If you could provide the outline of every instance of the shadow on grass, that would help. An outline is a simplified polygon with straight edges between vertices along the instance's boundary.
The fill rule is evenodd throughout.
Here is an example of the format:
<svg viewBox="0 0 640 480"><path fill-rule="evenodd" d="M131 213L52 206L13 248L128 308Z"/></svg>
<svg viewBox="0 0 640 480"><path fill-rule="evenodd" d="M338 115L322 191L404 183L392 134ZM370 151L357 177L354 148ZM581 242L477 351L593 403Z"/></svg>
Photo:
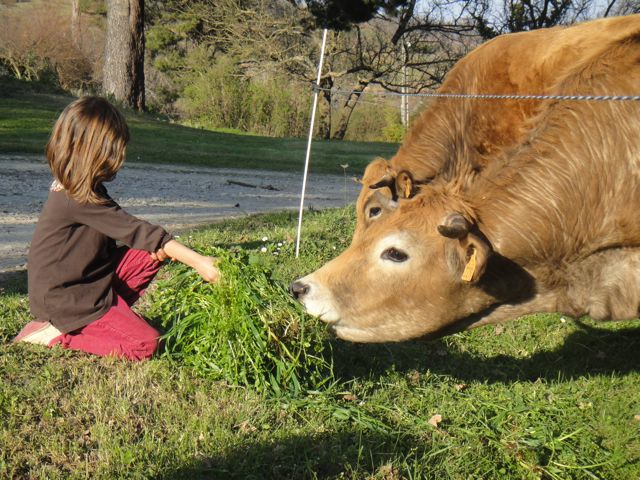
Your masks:
<svg viewBox="0 0 640 480"><path fill-rule="evenodd" d="M541 351L525 358L518 358L505 354L490 356L481 356L447 345L443 339L426 342L413 342L394 344L353 344L337 340L331 340L334 356L335 375L345 380L360 378L373 378L384 375L391 369L401 373L414 371L451 376L462 381L482 381L508 383L518 381L569 379L584 376L622 374L640 371L640 326L611 331L597 328L578 322L580 329L568 335L561 346L554 350Z"/></svg>
<svg viewBox="0 0 640 480"><path fill-rule="evenodd" d="M229 251L237 251L250 250L248 251L256 250L265 245L265 242L259 241L254 241L252 242L245 242L229 243L217 245L218 248Z"/></svg>
<svg viewBox="0 0 640 480"><path fill-rule="evenodd" d="M383 478L399 478L388 464L393 461L395 463L415 454L426 441L407 436L376 434L369 432L365 436L353 431L298 436L259 442L243 441L241 446L221 456L206 457L195 460L192 464L154 478L161 479L301 479L315 478L319 479L342 478L339 473L356 469L359 477L388 472ZM444 461L435 454L434 464ZM347 473L346 478L352 477Z"/></svg>
<svg viewBox="0 0 640 480"><path fill-rule="evenodd" d="M23 294L27 294L27 269L19 270L3 272L0 272L0 289L4 290L6 293Z"/></svg>

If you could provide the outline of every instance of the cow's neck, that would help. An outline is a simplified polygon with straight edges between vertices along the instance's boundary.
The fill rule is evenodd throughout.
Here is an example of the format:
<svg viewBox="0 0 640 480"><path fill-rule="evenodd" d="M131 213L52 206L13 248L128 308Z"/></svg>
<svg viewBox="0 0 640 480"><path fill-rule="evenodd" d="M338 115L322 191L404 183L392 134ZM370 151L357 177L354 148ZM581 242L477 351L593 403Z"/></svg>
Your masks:
<svg viewBox="0 0 640 480"><path fill-rule="evenodd" d="M498 297L494 304L455 323L444 334L452 333L488 324L514 319L527 314L543 312L556 312L575 318L587 315L596 320L620 320L637 318L640 301L640 248L612 248L597 253L567 266L563 273L563 278L554 285L536 280L530 289L525 283L515 283L513 287L518 296L506 301ZM501 272L493 271L494 276L499 276L503 284L518 278L523 279L520 275L500 275Z"/></svg>
<svg viewBox="0 0 640 480"><path fill-rule="evenodd" d="M409 170L416 180L423 180L435 177L441 170L452 148L451 141L451 130L456 128L458 122L457 117L464 115L460 110L460 105L456 105L449 99L437 99L432 107L426 110L407 134L398 151L391 161L394 168L398 171Z"/></svg>
<svg viewBox="0 0 640 480"><path fill-rule="evenodd" d="M584 103L577 105L558 105L543 125L544 131L530 142L505 157L501 166L497 161L493 171L488 171L469 188L468 196L477 214L481 230L491 242L495 250L523 266L569 262L597 251L622 245L633 246L640 238L640 190L637 185L640 174L640 141L637 134L640 124L634 105L596 105ZM599 121L570 122L571 119L588 119L597 116Z"/></svg>

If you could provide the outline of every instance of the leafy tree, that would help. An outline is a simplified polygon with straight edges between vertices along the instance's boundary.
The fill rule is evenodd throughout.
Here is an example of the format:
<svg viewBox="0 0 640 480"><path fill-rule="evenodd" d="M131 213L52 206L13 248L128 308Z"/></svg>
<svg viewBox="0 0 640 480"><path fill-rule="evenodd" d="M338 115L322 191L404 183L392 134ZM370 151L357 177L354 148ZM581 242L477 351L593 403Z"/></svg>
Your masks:
<svg viewBox="0 0 640 480"><path fill-rule="evenodd" d="M152 68L148 69L153 79L151 94L156 104L173 102L176 112L188 116L193 123L210 127L222 127L280 136L301 135L308 125L309 112L306 95L301 95L301 86L268 59L273 48L287 48L290 55L295 55L301 43L297 42L298 35L304 35L304 29L298 24L290 25L288 16L282 14L282 9L290 13L294 8L287 2L229 0L199 1L170 0L165 2L149 2L148 9L147 45Z"/></svg>

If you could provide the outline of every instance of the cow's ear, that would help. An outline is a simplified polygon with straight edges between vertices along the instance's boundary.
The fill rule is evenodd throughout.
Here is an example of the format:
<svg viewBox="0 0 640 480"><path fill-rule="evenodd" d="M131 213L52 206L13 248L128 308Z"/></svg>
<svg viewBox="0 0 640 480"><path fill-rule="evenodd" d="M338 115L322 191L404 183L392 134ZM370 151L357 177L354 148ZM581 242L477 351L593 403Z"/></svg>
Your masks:
<svg viewBox="0 0 640 480"><path fill-rule="evenodd" d="M470 233L463 238L459 240L460 244L460 252L464 265L464 269L460 277L464 282L475 283L479 280L484 272L490 255L492 250L489 244L483 239L473 233Z"/></svg>
<svg viewBox="0 0 640 480"><path fill-rule="evenodd" d="M412 198L417 192L417 187L415 182L411 173L405 170L401 170L397 175L395 179L395 189L397 193L398 198L406 198L404 199Z"/></svg>
<svg viewBox="0 0 640 480"><path fill-rule="evenodd" d="M458 240L458 254L464 266L460 279L466 282L475 283L479 280L484 272L489 257L491 253L491 247L488 242L476 234L470 231L471 227L469 222L461 213L451 213L445 218L437 228L440 234L446 237Z"/></svg>

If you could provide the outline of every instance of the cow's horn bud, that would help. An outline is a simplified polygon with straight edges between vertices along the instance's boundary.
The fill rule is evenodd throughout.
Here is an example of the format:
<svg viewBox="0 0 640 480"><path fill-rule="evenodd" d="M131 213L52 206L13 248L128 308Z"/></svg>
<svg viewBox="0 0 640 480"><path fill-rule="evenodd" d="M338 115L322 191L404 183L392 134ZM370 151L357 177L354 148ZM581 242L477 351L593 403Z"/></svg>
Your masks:
<svg viewBox="0 0 640 480"><path fill-rule="evenodd" d="M381 180L369 186L370 189L377 189L385 187L389 187L390 188L395 186L395 178L389 175L384 175Z"/></svg>
<svg viewBox="0 0 640 480"><path fill-rule="evenodd" d="M440 234L446 237L459 239L465 237L469 231L469 222L459 213L452 213L447 216L442 223L437 228Z"/></svg>

